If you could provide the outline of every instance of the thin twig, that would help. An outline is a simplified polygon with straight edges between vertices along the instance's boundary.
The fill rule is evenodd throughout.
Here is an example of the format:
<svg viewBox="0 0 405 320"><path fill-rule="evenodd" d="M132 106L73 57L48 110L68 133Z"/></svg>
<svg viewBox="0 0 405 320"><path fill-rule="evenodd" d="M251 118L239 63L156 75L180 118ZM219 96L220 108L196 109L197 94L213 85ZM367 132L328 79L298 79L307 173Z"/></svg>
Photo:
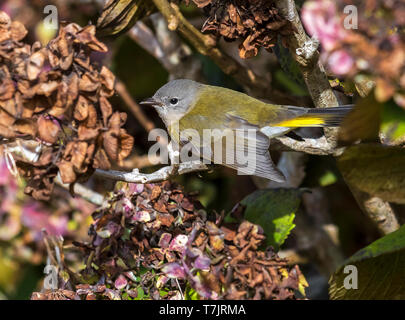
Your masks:
<svg viewBox="0 0 405 320"><path fill-rule="evenodd" d="M78 195L84 199L98 206L102 206L107 202L103 199L105 198L100 194L78 183L77 182L74 186L74 193ZM55 180L56 184L57 184L67 190L70 190L70 185L68 184L64 184L61 179L59 175L58 174Z"/></svg>
<svg viewBox="0 0 405 320"><path fill-rule="evenodd" d="M145 129L148 132L153 129L155 128L155 126L153 122L147 118L147 117L143 112L141 108L133 99L126 88L126 87L123 82L119 81L117 81L115 87L116 92L117 92L129 108L132 113L139 122Z"/></svg>

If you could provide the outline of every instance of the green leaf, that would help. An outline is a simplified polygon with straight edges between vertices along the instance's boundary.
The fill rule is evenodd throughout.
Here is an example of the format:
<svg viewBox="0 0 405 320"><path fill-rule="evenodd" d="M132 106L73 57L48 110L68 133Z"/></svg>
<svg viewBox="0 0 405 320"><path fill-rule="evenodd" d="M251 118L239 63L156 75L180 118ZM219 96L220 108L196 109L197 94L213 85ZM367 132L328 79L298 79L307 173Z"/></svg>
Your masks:
<svg viewBox="0 0 405 320"><path fill-rule="evenodd" d="M185 300L200 300L199 294L193 288L189 287L187 287L187 289L185 291L185 296L184 294Z"/></svg>
<svg viewBox="0 0 405 320"><path fill-rule="evenodd" d="M138 287L137 290L137 298L136 296L135 300L142 300L146 299L146 296L144 290L143 291L142 287Z"/></svg>
<svg viewBox="0 0 405 320"><path fill-rule="evenodd" d="M159 294L161 298L162 296L162 298L166 296L169 292L170 291L164 290L159 290Z"/></svg>
<svg viewBox="0 0 405 320"><path fill-rule="evenodd" d="M329 281L330 287L329 292L331 299L405 299L405 225L398 230L379 239L356 253L342 266L333 274ZM344 273L344 267L351 264L357 268L358 284L356 289L345 288L344 283L346 277L351 276L351 272Z"/></svg>
<svg viewBox="0 0 405 320"><path fill-rule="evenodd" d="M385 135L385 139L387 143L395 144L399 144L405 142L405 110L394 103L393 99L384 104L382 115L382 120L380 130Z"/></svg>
<svg viewBox="0 0 405 320"><path fill-rule="evenodd" d="M277 249L283 244L290 232L295 226L293 222L295 215L300 203L301 191L297 189L268 189L264 190L259 190L251 194L242 200L240 203L246 207L244 215L245 219L262 227L266 236L266 243Z"/></svg>
<svg viewBox="0 0 405 320"><path fill-rule="evenodd" d="M337 164L344 178L347 182L360 190L381 198L387 201L401 204L405 204L405 149L398 147L390 147L377 144L361 144L347 148L343 154L338 159Z"/></svg>
<svg viewBox="0 0 405 320"><path fill-rule="evenodd" d="M320 177L319 182L320 186L324 187L330 185L334 184L338 179L334 172L328 170L328 171L326 172Z"/></svg>

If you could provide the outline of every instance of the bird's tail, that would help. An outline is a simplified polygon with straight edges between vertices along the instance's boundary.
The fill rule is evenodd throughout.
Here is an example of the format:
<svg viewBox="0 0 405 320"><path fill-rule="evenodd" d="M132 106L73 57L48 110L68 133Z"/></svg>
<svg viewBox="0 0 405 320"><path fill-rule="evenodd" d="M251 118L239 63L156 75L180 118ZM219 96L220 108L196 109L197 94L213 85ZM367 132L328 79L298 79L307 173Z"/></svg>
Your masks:
<svg viewBox="0 0 405 320"><path fill-rule="evenodd" d="M273 126L294 128L303 127L328 127L339 126L342 121L347 114L351 111L354 105L343 105L338 107L324 108L312 109L308 109L308 112L303 115L297 117L292 119L285 120Z"/></svg>

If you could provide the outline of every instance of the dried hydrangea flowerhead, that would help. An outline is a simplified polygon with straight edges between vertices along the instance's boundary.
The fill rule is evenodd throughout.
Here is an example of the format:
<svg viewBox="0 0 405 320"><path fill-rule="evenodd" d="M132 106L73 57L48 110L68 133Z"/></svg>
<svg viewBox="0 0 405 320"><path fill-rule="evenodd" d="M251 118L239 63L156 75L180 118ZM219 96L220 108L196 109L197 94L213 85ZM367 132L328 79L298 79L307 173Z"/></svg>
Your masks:
<svg viewBox="0 0 405 320"><path fill-rule="evenodd" d="M38 199L48 199L51 194L55 177L59 173L64 183L71 183L87 179L98 168L109 170L112 161L119 162L129 155L132 149L134 139L122 128L127 118L126 113L114 112L108 100L114 93L115 76L104 66L100 68L90 59L93 52L107 53L107 47L95 38L95 26L82 27L73 23L60 28L58 36L43 48L38 41L32 45L22 42L27 32L24 26L18 22L12 22L5 12L0 12L0 134L11 145L24 138L19 151L14 156L21 175L25 177L28 183L25 191ZM27 154L35 154L30 158Z"/></svg>
<svg viewBox="0 0 405 320"><path fill-rule="evenodd" d="M192 0L198 7L203 8L204 12L209 16L205 22L202 29L203 32L207 31L213 34L217 37L222 37L228 41L240 40L239 53L240 57L244 59L250 58L256 56L261 48L269 50L277 43L278 35L285 44L284 37L292 33L292 29L291 24L280 15L273 1L259 0L237 1L221 0Z"/></svg>
<svg viewBox="0 0 405 320"><path fill-rule="evenodd" d="M136 298L140 291L145 299L180 299L192 291L201 299L298 299L297 292L307 285L305 279L297 266L291 267L270 248L264 251L260 248L264 243L265 237L261 227L247 221L229 224L224 223L224 216L216 213L208 214L197 200L192 196L185 194L178 185L167 182L156 184L138 185L120 183L110 202L110 206L93 213L94 222L89 231L91 239L88 243L75 243L85 256L84 261L91 262L77 279L87 279L89 284L71 283L75 291L64 293L79 299L121 299ZM52 295L34 294L32 299L52 299Z"/></svg>

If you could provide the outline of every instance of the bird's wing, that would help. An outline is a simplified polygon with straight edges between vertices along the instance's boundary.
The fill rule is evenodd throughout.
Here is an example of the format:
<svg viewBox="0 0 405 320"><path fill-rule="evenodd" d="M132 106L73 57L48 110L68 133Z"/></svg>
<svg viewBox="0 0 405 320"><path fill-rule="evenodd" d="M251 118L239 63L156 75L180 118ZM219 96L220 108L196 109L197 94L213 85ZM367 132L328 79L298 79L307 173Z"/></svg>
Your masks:
<svg viewBox="0 0 405 320"><path fill-rule="evenodd" d="M203 119L205 117L200 117L198 122L192 123L199 123L197 127L189 131L185 136L189 136L191 139L184 139L183 142L189 142L189 144L185 143L186 147L194 152L198 150L201 157L214 163L223 165L237 170L239 174L248 175L254 175L279 182L285 182L283 174L278 170L272 161L269 151L270 142L267 136L263 134L258 126L249 123L243 119L239 118L228 113L224 117L221 128L211 128L211 122ZM211 129L211 135L208 135L208 131L203 132L201 129ZM196 137L198 131L200 135L200 139ZM188 131L185 127L184 132Z"/></svg>

